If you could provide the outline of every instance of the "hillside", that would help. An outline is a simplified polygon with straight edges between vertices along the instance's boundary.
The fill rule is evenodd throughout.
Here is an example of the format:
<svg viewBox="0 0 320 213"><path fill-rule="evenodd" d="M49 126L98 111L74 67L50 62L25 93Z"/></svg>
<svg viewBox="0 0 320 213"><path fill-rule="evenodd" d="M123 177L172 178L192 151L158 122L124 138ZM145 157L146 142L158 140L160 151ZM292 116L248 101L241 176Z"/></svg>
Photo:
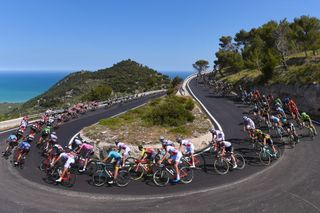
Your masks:
<svg viewBox="0 0 320 213"><path fill-rule="evenodd" d="M128 59L115 64L111 67L93 72L87 71L81 71L73 73L65 77L44 93L24 103L21 108L24 112L39 111L48 108L54 108L66 106L90 98L90 95L98 88L107 88L110 92L110 96L129 94L164 88L167 88L170 83L168 76L163 75L148 67Z"/></svg>
<svg viewBox="0 0 320 213"><path fill-rule="evenodd" d="M288 65L288 70L284 70L281 66L275 67L272 77L268 81L268 85L278 84L289 85L297 84L301 85L314 84L320 84L320 56L311 56L307 57L289 57L292 59L289 59L290 65ZM263 79L263 73L256 69L244 69L240 71L236 72L231 72L227 69L223 69L221 72L216 74L216 79L225 81L230 83L234 85L243 84L253 85L257 85L261 83Z"/></svg>

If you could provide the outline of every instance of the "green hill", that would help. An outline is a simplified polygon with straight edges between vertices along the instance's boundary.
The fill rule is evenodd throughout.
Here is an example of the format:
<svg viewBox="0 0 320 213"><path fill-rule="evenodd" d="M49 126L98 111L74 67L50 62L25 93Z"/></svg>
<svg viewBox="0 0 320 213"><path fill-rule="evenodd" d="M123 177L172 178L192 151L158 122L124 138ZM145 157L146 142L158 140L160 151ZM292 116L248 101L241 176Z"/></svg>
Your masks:
<svg viewBox="0 0 320 213"><path fill-rule="evenodd" d="M99 70L94 72L86 71L81 71L70 74L61 80L44 93L28 101L22 105L20 109L23 109L24 113L39 111L49 108L57 108L69 105L84 100L92 99L92 94L94 94L98 91L110 91L110 96L117 96L127 94L132 94L157 89L166 88L170 85L170 81L169 77L158 72L148 67L128 59L113 65L112 67Z"/></svg>

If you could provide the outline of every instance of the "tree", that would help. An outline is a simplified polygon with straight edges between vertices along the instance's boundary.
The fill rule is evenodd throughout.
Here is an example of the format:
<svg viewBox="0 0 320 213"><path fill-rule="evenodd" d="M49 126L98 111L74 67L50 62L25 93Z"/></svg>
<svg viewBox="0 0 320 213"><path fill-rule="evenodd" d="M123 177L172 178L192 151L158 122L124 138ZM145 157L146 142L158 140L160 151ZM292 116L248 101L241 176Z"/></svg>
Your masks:
<svg viewBox="0 0 320 213"><path fill-rule="evenodd" d="M198 75L200 76L202 72L207 70L209 67L209 62L205 60L200 60L196 61L193 65L193 68L197 70L198 71Z"/></svg>
<svg viewBox="0 0 320 213"><path fill-rule="evenodd" d="M173 87L175 87L181 83L182 83L183 79L182 79L178 76L176 76L172 81L171 83Z"/></svg>
<svg viewBox="0 0 320 213"><path fill-rule="evenodd" d="M286 55L287 57L289 47L288 36L290 29L289 24L285 18L284 20L280 21L279 25L277 27L274 32L275 42L275 46L281 57L281 61L283 66L285 70L288 70L288 66L286 62Z"/></svg>
<svg viewBox="0 0 320 213"><path fill-rule="evenodd" d="M222 36L221 38L220 36L220 40L219 38L220 42L219 45L221 50L228 51L236 51L235 45L232 42L232 37L230 36Z"/></svg>
<svg viewBox="0 0 320 213"><path fill-rule="evenodd" d="M320 47L317 45L319 37L320 29L320 22L317 18L313 17L306 16L302 16L298 18L295 18L293 23L291 25L293 32L292 37L298 42L302 44L304 52L306 57L308 56L307 51L308 49L312 49L314 54L315 54L315 48L316 48Z"/></svg>
<svg viewBox="0 0 320 213"><path fill-rule="evenodd" d="M268 49L265 54L262 61L262 63L263 61L262 72L264 76L264 81L266 82L272 78L274 71L275 68L279 62L279 59L273 51L272 49Z"/></svg>

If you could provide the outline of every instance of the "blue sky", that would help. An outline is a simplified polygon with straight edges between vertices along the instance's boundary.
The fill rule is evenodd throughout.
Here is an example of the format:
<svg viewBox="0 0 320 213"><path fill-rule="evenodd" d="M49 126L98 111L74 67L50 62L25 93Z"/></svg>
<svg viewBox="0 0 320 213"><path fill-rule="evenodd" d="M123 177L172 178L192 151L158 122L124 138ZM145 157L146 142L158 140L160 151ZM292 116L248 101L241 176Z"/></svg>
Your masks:
<svg viewBox="0 0 320 213"><path fill-rule="evenodd" d="M86 0L0 0L0 70L94 70L110 66L120 60L130 58L158 70L170 70L179 71L192 70L192 63L198 59L206 59L211 63L214 59L214 53L218 48L218 38L222 35L232 35L241 29L249 29L260 25L272 19L279 20L286 17L290 20L297 16L306 15L320 17L320 0L241 0L226 0L222 1L214 0Z"/></svg>

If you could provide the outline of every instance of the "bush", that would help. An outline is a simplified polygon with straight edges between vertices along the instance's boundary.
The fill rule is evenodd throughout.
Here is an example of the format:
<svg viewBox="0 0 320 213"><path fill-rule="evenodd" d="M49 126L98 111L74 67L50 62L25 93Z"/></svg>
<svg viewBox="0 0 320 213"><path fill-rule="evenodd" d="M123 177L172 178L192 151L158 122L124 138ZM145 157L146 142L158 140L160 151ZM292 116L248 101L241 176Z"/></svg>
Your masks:
<svg viewBox="0 0 320 213"><path fill-rule="evenodd" d="M192 100L191 101L187 98L174 96L169 96L164 99L157 105L149 109L145 116L143 118L145 121L150 123L154 125L167 126L180 126L193 121L195 117L193 115L191 111L192 110L194 106Z"/></svg>

